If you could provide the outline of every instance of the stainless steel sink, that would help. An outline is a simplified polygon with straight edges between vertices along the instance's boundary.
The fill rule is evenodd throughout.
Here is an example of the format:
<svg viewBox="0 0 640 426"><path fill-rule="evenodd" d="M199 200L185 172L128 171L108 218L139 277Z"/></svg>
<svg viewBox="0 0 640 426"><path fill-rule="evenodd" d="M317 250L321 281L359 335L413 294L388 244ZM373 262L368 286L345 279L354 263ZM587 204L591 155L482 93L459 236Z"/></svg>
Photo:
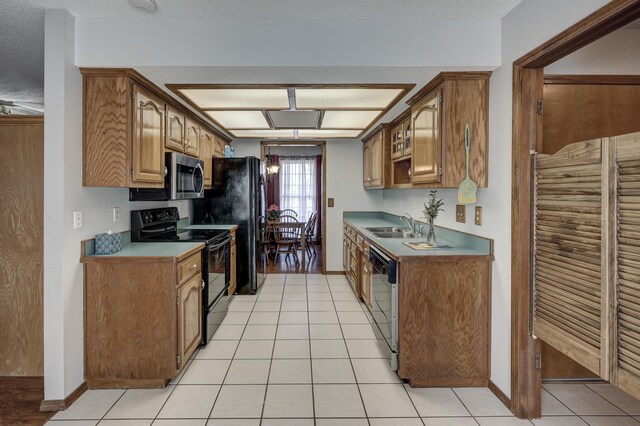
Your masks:
<svg viewBox="0 0 640 426"><path fill-rule="evenodd" d="M392 227L372 227L368 228L364 228L374 233L380 233L399 232L410 232L410 228Z"/></svg>
<svg viewBox="0 0 640 426"><path fill-rule="evenodd" d="M417 235L412 232L408 231L397 231L393 232L374 232L374 235L381 238L415 238L416 236Z"/></svg>

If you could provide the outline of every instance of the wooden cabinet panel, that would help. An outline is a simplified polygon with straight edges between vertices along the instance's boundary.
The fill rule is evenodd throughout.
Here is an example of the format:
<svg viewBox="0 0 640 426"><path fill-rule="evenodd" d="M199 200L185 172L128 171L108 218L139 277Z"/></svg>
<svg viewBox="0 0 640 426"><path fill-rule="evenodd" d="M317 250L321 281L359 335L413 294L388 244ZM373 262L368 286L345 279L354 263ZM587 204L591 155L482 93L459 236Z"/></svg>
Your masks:
<svg viewBox="0 0 640 426"><path fill-rule="evenodd" d="M197 253L182 261L178 265L178 284L182 284L188 280L193 276L200 273L201 269L201 257L200 253Z"/></svg>
<svg viewBox="0 0 640 426"><path fill-rule="evenodd" d="M411 178L412 182L425 183L429 183L440 182L441 178L442 150L442 144L440 124L440 116L441 90L438 90L412 107L412 138L413 142L412 155L412 163Z"/></svg>
<svg viewBox="0 0 640 426"><path fill-rule="evenodd" d="M134 86L134 95L135 109L133 123L132 164L132 188L138 183L156 183L163 187L165 174L164 155L164 126L165 110L164 103L158 98L138 86Z"/></svg>
<svg viewBox="0 0 640 426"><path fill-rule="evenodd" d="M366 189L371 186L371 144L367 141L363 146L363 185Z"/></svg>
<svg viewBox="0 0 640 426"><path fill-rule="evenodd" d="M220 138L216 136L214 139L213 154L214 157L220 158L224 157L224 153L225 141Z"/></svg>
<svg viewBox="0 0 640 426"><path fill-rule="evenodd" d="M361 292L360 296L367 306L371 312L372 308L372 273L371 264L369 258L368 249L366 249L361 252L360 269L360 279L361 283L359 287Z"/></svg>
<svg viewBox="0 0 640 426"><path fill-rule="evenodd" d="M382 187L384 183L383 180L383 171L384 165L382 161L383 159L383 136L381 131L379 134L370 140L370 160L371 164L370 169L370 179L371 177L370 186L373 187Z"/></svg>
<svg viewBox="0 0 640 426"><path fill-rule="evenodd" d="M211 188L212 183L213 163L212 158L214 154L214 135L206 130L201 128L200 139L200 158L203 162L203 170L205 190Z"/></svg>
<svg viewBox="0 0 640 426"><path fill-rule="evenodd" d="M185 143L185 154L197 157L199 156L200 134L200 126L194 121L188 118L186 120Z"/></svg>
<svg viewBox="0 0 640 426"><path fill-rule="evenodd" d="M185 138L185 118L183 114L170 107L167 107L165 148L179 152L184 152Z"/></svg>
<svg viewBox="0 0 640 426"><path fill-rule="evenodd" d="M202 319L202 283L200 275L194 277L178 289L178 311L177 315L178 327L178 350L177 369L181 369L199 345L201 339Z"/></svg>

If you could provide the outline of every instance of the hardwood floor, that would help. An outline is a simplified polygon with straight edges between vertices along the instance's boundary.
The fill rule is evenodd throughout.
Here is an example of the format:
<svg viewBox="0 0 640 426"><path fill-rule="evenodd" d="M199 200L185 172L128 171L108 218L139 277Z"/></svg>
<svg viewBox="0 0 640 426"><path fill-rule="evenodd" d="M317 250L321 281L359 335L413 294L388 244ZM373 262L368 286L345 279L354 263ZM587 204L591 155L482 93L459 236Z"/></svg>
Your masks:
<svg viewBox="0 0 640 426"><path fill-rule="evenodd" d="M56 413L52 412L40 412L39 408L44 396L44 381L43 377L0 377L0 425L42 425Z"/></svg>
<svg viewBox="0 0 640 426"><path fill-rule="evenodd" d="M294 258L290 255L288 259L287 259L285 254L279 254L274 262L272 258L267 265L267 274L282 273L305 273L301 268L301 265L296 265ZM307 255L306 261L307 273L310 274L317 274L322 273L322 248L320 244L313 244L317 254L310 259ZM302 255L300 250L297 251L300 260Z"/></svg>

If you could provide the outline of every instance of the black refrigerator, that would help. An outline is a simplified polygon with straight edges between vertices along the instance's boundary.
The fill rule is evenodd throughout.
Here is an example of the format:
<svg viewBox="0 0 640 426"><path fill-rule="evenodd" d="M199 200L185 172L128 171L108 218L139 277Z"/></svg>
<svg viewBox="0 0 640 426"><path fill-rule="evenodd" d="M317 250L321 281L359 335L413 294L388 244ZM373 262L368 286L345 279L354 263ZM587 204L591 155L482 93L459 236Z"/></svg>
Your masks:
<svg viewBox="0 0 640 426"><path fill-rule="evenodd" d="M204 192L204 198L193 200L193 224L237 224L236 238L237 292L243 294L255 294L264 281L267 266L261 255L261 246L264 235L264 229L266 214L266 200L264 172L264 163L255 157L239 157L235 158L213 158L212 188Z"/></svg>

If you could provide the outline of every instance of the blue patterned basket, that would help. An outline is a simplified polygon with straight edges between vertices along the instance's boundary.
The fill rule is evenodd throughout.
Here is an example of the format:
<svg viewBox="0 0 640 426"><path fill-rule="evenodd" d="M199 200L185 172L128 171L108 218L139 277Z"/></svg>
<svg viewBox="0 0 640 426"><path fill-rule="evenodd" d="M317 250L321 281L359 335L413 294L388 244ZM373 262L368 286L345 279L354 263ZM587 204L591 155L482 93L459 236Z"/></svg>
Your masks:
<svg viewBox="0 0 640 426"><path fill-rule="evenodd" d="M96 235L95 241L95 254L112 254L121 251L121 235L118 233L103 233Z"/></svg>

